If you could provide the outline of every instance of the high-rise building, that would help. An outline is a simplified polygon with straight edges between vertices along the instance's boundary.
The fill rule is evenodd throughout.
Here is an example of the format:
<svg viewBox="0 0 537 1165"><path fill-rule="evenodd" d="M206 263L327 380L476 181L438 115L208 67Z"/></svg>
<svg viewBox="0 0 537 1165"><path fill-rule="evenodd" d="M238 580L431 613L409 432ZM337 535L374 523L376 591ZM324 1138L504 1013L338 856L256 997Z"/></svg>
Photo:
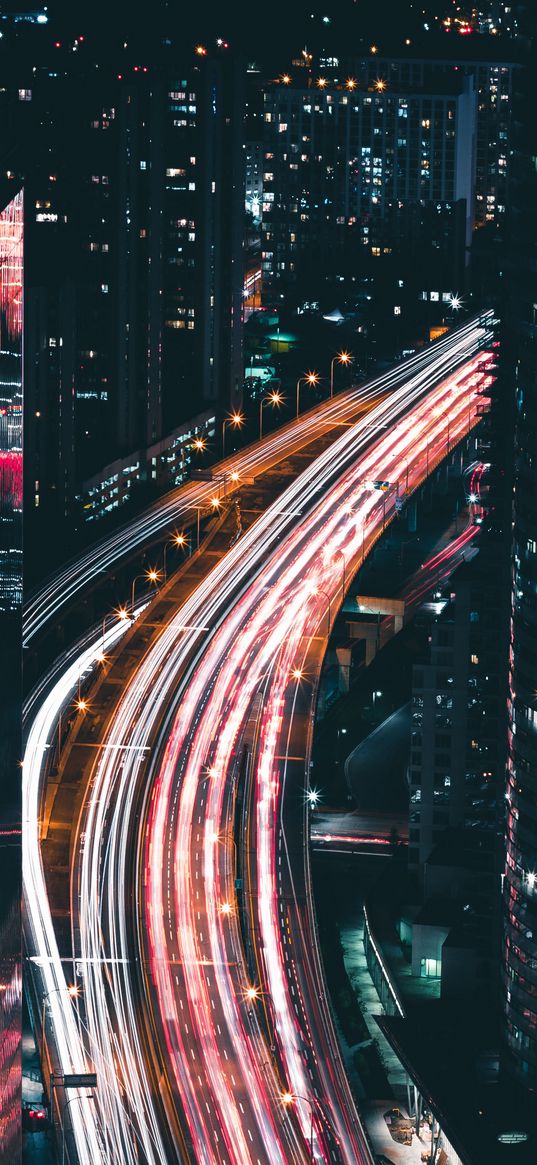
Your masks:
<svg viewBox="0 0 537 1165"><path fill-rule="evenodd" d="M33 478L27 484L32 529L46 526L52 516L71 520L79 507L83 481L98 477L118 456L138 465L138 480L150 476L165 485L165 476L146 468L146 451L191 421L240 407L242 387L244 184L243 66L223 53L165 57L119 68L104 60L98 69L84 61L82 44L77 55L63 54L28 77L19 60L14 60L3 100L20 172L28 173L26 206L28 251L26 313L27 450ZM175 484L184 455L170 473L169 484ZM17 141L23 127L26 149Z"/></svg>
<svg viewBox="0 0 537 1165"><path fill-rule="evenodd" d="M473 206L469 208L474 229L489 223L501 225L506 207L509 170L509 145L513 75L516 70L516 52L511 53L515 60L502 56L493 59L487 42L489 53L478 56L461 55L448 58L411 58L364 57L350 66L352 74L370 86L380 79L385 83L387 89L408 89L415 92L431 90L434 84L460 84L461 78L472 77L477 95L477 110L475 144L475 181Z"/></svg>
<svg viewBox="0 0 537 1165"><path fill-rule="evenodd" d="M263 178L263 279L273 297L313 273L314 268L365 248L372 257L406 249L414 255L414 269L423 286L428 286L425 272L434 270L434 286L460 287L471 233L474 201L476 116L477 108L474 79L469 76L447 90L409 91L388 87L381 77L363 91L352 78L335 83L323 76L310 88L297 88L285 79L268 87L265 94L265 170Z"/></svg>
<svg viewBox="0 0 537 1165"><path fill-rule="evenodd" d="M516 393L516 426L511 638L510 650L509 753L506 798L506 856L504 886L505 914L503 976L506 1025L506 1066L518 1083L533 1091L537 1090L537 273L537 133L532 111L537 44L537 14L534 4L513 4L513 10L521 36L526 37L527 65L518 77L514 99L515 126L512 167L512 206L505 258L507 292L505 337L502 344L505 390Z"/></svg>
<svg viewBox="0 0 537 1165"><path fill-rule="evenodd" d="M410 799L409 826L409 865L422 869L447 829L488 831L494 839L498 830L505 759L505 635L500 634L506 625L505 610L506 571L502 570L494 544L486 534L485 543L475 559L457 570L450 583L450 600L431 628L430 658L413 669L412 741L409 771Z"/></svg>

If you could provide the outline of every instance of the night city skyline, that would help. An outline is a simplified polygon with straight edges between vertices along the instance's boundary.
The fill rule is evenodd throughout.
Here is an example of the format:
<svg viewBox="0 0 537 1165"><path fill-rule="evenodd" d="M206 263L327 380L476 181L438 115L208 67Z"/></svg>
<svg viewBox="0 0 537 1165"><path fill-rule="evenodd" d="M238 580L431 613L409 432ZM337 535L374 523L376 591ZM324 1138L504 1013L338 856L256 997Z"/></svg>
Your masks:
<svg viewBox="0 0 537 1165"><path fill-rule="evenodd" d="M213 6L41 3L12 2L0 8L0 618L3 645L0 843L0 1165L484 1165L527 1165L535 1160L537 1067L537 427L537 170L532 88L537 40L537 14L527 0L440 0Z"/></svg>

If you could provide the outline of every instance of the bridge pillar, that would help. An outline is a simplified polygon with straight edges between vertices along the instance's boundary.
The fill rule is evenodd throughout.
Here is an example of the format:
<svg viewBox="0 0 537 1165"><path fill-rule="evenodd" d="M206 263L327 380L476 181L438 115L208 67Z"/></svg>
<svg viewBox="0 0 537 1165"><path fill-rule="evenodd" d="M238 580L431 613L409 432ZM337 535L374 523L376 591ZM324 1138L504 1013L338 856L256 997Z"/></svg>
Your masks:
<svg viewBox="0 0 537 1165"><path fill-rule="evenodd" d="M350 671L352 656L352 651L351 647L344 646L336 648L336 655L338 663L338 689L341 695L349 692L350 684Z"/></svg>

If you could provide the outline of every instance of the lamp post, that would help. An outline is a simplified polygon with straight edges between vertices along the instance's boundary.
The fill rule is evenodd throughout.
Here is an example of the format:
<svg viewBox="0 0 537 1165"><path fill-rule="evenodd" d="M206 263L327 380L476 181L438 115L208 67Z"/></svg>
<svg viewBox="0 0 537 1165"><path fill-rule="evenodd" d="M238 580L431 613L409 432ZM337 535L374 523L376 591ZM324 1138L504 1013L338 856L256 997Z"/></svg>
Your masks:
<svg viewBox="0 0 537 1165"><path fill-rule="evenodd" d="M225 436L227 427L231 426L236 429L242 427L244 420L244 415L238 412L236 412L225 418L222 425L222 457L225 458Z"/></svg>
<svg viewBox="0 0 537 1165"><path fill-rule="evenodd" d="M343 598L345 594L346 578L346 560L344 552L341 548L337 548L334 552L334 558L338 555L342 557L343 567L342 590Z"/></svg>
<svg viewBox="0 0 537 1165"><path fill-rule="evenodd" d="M196 512L197 516L197 538L196 547L199 551L200 541L200 517L203 507L201 506L193 506L192 509Z"/></svg>
<svg viewBox="0 0 537 1165"><path fill-rule="evenodd" d="M65 988L55 988L50 990L43 996L41 1017L41 1055L42 1063L44 1060L45 1038L46 1006L47 1001L52 994L62 994L65 989L70 998L77 998L80 994L80 989L75 983Z"/></svg>
<svg viewBox="0 0 537 1165"><path fill-rule="evenodd" d="M285 1092L281 1098L284 1105L288 1107L292 1105L296 1100L300 1100L308 1104L310 1111L310 1160L313 1165L315 1160L314 1153L314 1126L313 1121L314 1103L320 1104L315 1099L297 1093Z"/></svg>
<svg viewBox="0 0 537 1165"><path fill-rule="evenodd" d="M268 403L279 407L283 401L282 395L279 392L275 391L260 399L259 418L259 440L263 439L262 438L263 405Z"/></svg>
<svg viewBox="0 0 537 1165"><path fill-rule="evenodd" d="M298 378L296 388L296 416L298 419L299 413L299 399L300 387L302 383L307 383L311 386L317 384L320 379L318 373L310 371L304 376Z"/></svg>
<svg viewBox="0 0 537 1165"><path fill-rule="evenodd" d="M334 367L336 363L346 366L353 360L353 356L349 352L343 351L338 353L332 358L330 366L330 398L333 398L334 386Z"/></svg>
<svg viewBox="0 0 537 1165"><path fill-rule="evenodd" d="M134 614L135 583L141 579L145 579L151 583L156 584L160 577L160 573L152 568L143 575L135 576L132 583L131 592L131 615Z"/></svg>
<svg viewBox="0 0 537 1165"><path fill-rule="evenodd" d="M129 618L127 610L124 608L113 609L113 612L106 612L102 621L102 633L101 637L102 641L102 646L101 651L104 656L105 640L105 630L106 620L112 616L116 616L120 622L125 622Z"/></svg>
<svg viewBox="0 0 537 1165"><path fill-rule="evenodd" d="M185 534L181 533L182 534L176 534L172 539L165 543L163 555L163 573L164 583L167 579L167 551L168 547L173 546L177 548L181 547L185 548L188 544L188 540Z"/></svg>
<svg viewBox="0 0 537 1165"><path fill-rule="evenodd" d="M327 632L328 636L330 635L331 625L331 601L329 593L325 590L316 585L311 588L310 593L312 595L316 595L321 594L326 598L327 602L327 611L328 617Z"/></svg>
<svg viewBox="0 0 537 1165"><path fill-rule="evenodd" d="M62 1133L62 1165L65 1165L65 1154L66 1132L66 1115L69 1105L75 1101L80 1101L84 1099L93 1099L93 1093L90 1093L83 1097L77 1096L70 1097L66 1102L63 1108Z"/></svg>
<svg viewBox="0 0 537 1165"><path fill-rule="evenodd" d="M274 1039L276 1030L276 1008L272 994L267 990L263 990L255 985L250 985L245 992L245 997L247 1001L253 1003L259 1000L263 1001L267 999L270 1003L270 1008L272 1015L270 1019L267 1014L267 1009L264 1005L265 1017L270 1031L271 1025ZM270 1047L271 1056L276 1050L276 1044L271 1042Z"/></svg>

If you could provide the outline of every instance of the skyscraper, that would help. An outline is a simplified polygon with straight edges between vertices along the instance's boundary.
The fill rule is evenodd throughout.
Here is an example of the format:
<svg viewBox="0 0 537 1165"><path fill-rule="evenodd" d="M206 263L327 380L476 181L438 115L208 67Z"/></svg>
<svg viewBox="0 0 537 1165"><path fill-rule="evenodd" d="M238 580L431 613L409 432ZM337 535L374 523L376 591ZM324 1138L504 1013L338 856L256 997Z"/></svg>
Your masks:
<svg viewBox="0 0 537 1165"><path fill-rule="evenodd" d="M516 394L517 415L516 424L509 716L510 720L507 790L506 858L504 884L505 917L503 982L506 1023L506 1065L518 1082L533 1090L537 1089L537 566L537 136L533 112L533 93L537 45L537 14L533 4L512 5L520 33L526 38L527 66L518 78L514 101L515 128L512 173L512 213L506 258L507 289L506 322L503 359L506 387Z"/></svg>
<svg viewBox="0 0 537 1165"><path fill-rule="evenodd" d="M70 521L79 509L82 481L109 478L108 467L119 456L135 467L138 480L146 477L147 449L165 441L185 421L240 407L242 385L244 173L242 64L222 51L168 57L164 51L144 62L115 65L106 59L97 70L86 63L79 43L77 56L58 55L58 60L40 68L30 85L17 62L12 63L11 104L15 126L29 122L27 152L19 150L21 170L29 170L27 206L28 265L26 315L26 371L29 401L26 438L33 479L27 483L34 528L44 527L51 517ZM159 478L150 459L149 477Z"/></svg>
<svg viewBox="0 0 537 1165"><path fill-rule="evenodd" d="M354 252L358 263L362 247L373 257L406 247L412 250L425 287L427 267L434 267L434 286L460 288L471 235L475 176L476 93L472 76L443 88L414 91L386 85L382 78L360 90L353 78L333 82L324 74L310 87L295 87L284 78L265 93L265 170L263 178L263 244L262 261L264 280L273 296L298 283L312 264L318 266Z"/></svg>

